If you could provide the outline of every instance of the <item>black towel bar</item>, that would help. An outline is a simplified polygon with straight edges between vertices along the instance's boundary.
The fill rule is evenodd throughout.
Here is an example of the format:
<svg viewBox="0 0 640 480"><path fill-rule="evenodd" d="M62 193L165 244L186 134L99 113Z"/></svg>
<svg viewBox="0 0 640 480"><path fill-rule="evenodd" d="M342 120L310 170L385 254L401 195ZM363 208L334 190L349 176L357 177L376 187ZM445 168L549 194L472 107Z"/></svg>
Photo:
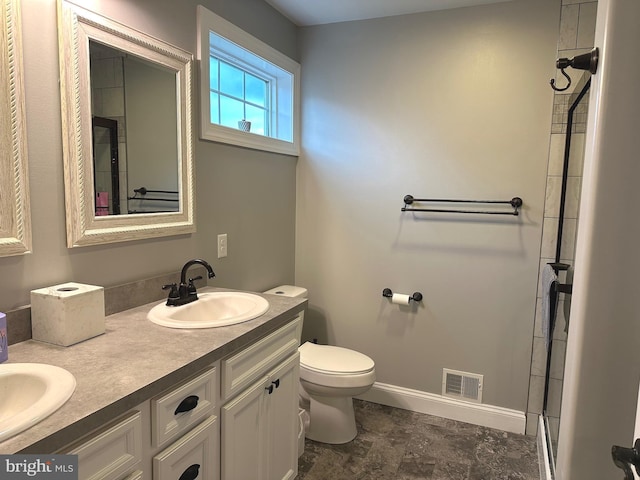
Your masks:
<svg viewBox="0 0 640 480"><path fill-rule="evenodd" d="M135 193L139 193L143 195L145 195L148 193L161 193L174 194L178 194L179 192L178 191L158 190L154 190L148 189L144 187L141 187L133 190Z"/></svg>
<svg viewBox="0 0 640 480"><path fill-rule="evenodd" d="M514 197L510 200L505 201L497 200L473 200L451 199L437 199L415 198L411 195L405 195L404 200L405 206L400 210L403 212L409 211L424 212L449 213L482 214L499 215L508 215L519 216L519 209L523 204L523 200L519 197ZM509 205L514 209L511 211L471 210L463 209L417 208L408 208L407 205L411 205L415 202L422 203L452 203L475 204L500 204Z"/></svg>
<svg viewBox="0 0 640 480"><path fill-rule="evenodd" d="M132 197L127 197L128 200L152 201L167 202L179 202L179 199L158 198L153 198L139 197L136 196Z"/></svg>
<svg viewBox="0 0 640 480"><path fill-rule="evenodd" d="M133 190L134 192L134 196L128 196L126 200L133 200L161 202L179 202L179 198L176 197L179 193L178 191L158 190L152 190L145 187L141 187ZM152 194L148 197L147 194ZM175 194L175 197L171 196Z"/></svg>

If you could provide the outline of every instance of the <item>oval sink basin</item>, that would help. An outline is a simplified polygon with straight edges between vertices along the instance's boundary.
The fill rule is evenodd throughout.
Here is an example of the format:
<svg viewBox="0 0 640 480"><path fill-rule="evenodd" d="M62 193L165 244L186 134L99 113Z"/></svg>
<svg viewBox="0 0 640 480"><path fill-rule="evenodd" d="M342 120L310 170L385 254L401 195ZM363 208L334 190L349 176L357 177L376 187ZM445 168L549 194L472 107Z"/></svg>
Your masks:
<svg viewBox="0 0 640 480"><path fill-rule="evenodd" d="M50 415L64 404L71 396L75 390L76 382L74 376L66 370L52 365L33 363L0 364L0 442L5 440L23 431L39 422Z"/></svg>
<svg viewBox="0 0 640 480"><path fill-rule="evenodd" d="M198 294L198 300L182 306L167 306L163 303L152 308L146 317L156 324L172 328L208 328L232 325L254 319L265 313L269 307L268 301L259 295L242 292L210 292Z"/></svg>

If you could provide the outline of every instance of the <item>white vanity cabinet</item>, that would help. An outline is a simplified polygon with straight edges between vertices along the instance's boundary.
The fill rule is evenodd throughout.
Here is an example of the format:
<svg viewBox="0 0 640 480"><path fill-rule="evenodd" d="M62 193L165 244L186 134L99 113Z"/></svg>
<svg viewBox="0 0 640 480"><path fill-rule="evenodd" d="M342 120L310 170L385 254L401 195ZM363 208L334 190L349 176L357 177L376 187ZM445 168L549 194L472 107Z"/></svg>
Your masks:
<svg viewBox="0 0 640 480"><path fill-rule="evenodd" d="M79 454L79 480L293 480L297 475L299 419L298 411L299 357L297 348L302 321L297 317L282 327L214 364L161 394L140 404L129 412L57 452Z"/></svg>
<svg viewBox="0 0 640 480"><path fill-rule="evenodd" d="M270 335L229 358L223 360L221 364L222 380L222 395L226 402L221 409L221 480L276 480L293 479L297 476L298 394L299 371L298 334L302 322L297 318Z"/></svg>
<svg viewBox="0 0 640 480"><path fill-rule="evenodd" d="M217 366L212 366L166 392L143 403L119 419L91 434L61 452L78 455L80 480L182 480L196 479L219 480L219 458L218 385Z"/></svg>

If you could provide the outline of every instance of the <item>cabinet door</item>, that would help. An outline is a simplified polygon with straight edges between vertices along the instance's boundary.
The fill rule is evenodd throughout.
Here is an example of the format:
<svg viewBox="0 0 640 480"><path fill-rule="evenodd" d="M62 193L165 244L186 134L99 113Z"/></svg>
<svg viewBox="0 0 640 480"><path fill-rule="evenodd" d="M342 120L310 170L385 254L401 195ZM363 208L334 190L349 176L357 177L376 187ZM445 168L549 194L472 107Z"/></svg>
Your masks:
<svg viewBox="0 0 640 480"><path fill-rule="evenodd" d="M266 434L264 421L267 392L264 388L270 385L266 376L246 390L239 396L222 407L221 412L222 423L221 428L221 476L223 480L267 480L267 473L265 469L266 454L265 449Z"/></svg>
<svg viewBox="0 0 640 480"><path fill-rule="evenodd" d="M79 473L79 478L86 480L112 480L121 479L142 461L142 417L140 411L133 411L124 418L109 426L97 434L92 435L88 440L82 439L82 443L71 448L68 453L78 455Z"/></svg>
<svg viewBox="0 0 640 480"><path fill-rule="evenodd" d="M269 379L274 388L271 393L267 395L267 408L268 414L266 418L268 435L267 446L267 466L269 474L268 480L287 480L296 478L298 469L297 440L299 428L298 405L299 361L299 355L297 352L270 373Z"/></svg>

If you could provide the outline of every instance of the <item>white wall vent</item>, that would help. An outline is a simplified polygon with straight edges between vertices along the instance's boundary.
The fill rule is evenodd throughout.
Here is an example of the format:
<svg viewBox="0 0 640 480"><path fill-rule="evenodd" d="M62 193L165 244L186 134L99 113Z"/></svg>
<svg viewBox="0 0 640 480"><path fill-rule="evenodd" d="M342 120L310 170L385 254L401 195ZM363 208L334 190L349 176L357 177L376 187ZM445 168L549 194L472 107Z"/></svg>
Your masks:
<svg viewBox="0 0 640 480"><path fill-rule="evenodd" d="M442 394L444 396L451 397L481 403L482 399L483 375L446 369L443 369Z"/></svg>

